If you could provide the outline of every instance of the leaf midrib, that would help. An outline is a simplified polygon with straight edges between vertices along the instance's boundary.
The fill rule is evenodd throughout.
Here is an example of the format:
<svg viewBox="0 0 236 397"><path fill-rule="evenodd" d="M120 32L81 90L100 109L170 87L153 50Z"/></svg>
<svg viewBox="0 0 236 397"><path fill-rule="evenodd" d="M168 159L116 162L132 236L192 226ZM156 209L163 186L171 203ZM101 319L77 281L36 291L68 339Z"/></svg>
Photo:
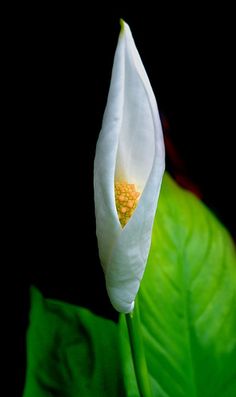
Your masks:
<svg viewBox="0 0 236 397"><path fill-rule="evenodd" d="M188 283L186 272L187 266L191 265L190 264L186 262L186 257L185 259L184 254L185 252L184 247L188 246L188 242L191 238L191 232L189 232L185 239L182 251L180 250L181 254L180 255L179 263L182 263L181 276L182 280L183 292L183 301L184 317L186 332L186 339L189 356L189 365L190 371L191 381L190 385L192 385L192 397L197 397L198 395L197 388L197 384L195 374L192 345L191 339L190 322L190 313L188 301L189 296L187 287ZM191 228L188 229L191 230Z"/></svg>

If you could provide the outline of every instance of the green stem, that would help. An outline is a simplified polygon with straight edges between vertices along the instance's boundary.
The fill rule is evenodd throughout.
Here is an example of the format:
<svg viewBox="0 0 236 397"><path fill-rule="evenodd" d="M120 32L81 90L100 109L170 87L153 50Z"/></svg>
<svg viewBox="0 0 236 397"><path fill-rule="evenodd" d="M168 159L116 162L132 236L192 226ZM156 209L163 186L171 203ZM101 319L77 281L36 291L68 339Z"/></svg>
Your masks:
<svg viewBox="0 0 236 397"><path fill-rule="evenodd" d="M125 315L128 329L132 355L134 367L138 388L140 393L140 397L153 397L150 385L148 372L146 362L144 349L142 337L141 332L141 327L140 316L139 312L138 299L136 295L135 303L135 307L134 312Z"/></svg>

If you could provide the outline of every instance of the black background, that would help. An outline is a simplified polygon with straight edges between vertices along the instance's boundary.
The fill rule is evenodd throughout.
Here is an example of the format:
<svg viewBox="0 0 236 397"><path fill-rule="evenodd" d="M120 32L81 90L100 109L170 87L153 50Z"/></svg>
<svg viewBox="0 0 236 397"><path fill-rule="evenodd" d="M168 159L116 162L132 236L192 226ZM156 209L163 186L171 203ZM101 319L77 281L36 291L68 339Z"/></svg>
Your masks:
<svg viewBox="0 0 236 397"><path fill-rule="evenodd" d="M97 138L100 129L108 91L113 59L119 32L119 18L123 17L130 26L138 49L151 82L165 126L165 136L172 149L167 152L167 169L187 186L195 189L235 237L234 206L235 202L234 187L234 135L235 127L233 103L233 26L230 19L231 10L204 7L176 8L167 3L157 3L154 8L147 5L129 7L109 6L95 10L91 4L81 9L38 7L22 9L14 37L13 66L15 80L14 97L18 109L14 117L20 134L15 138L19 159L16 172L18 181L17 195L18 213L17 231L19 244L17 254L21 267L15 276L17 283L17 321L20 326L17 338L18 385L20 391L24 381L25 355L25 331L27 326L29 305L29 285L34 284L48 297L60 299L87 307L99 314L116 320L116 315L107 298L102 271L99 263L96 240L93 195L93 162ZM173 146L178 155L173 154Z"/></svg>

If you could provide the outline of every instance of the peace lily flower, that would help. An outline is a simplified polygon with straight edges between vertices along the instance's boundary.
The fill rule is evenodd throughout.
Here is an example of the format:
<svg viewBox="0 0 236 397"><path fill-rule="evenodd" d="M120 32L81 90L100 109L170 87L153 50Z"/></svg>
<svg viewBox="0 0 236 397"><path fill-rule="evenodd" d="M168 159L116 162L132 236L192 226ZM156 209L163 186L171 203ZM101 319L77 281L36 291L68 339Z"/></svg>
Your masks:
<svg viewBox="0 0 236 397"><path fill-rule="evenodd" d="M115 309L127 314L133 310L135 298L144 272L151 243L152 228L164 170L164 153L163 135L156 101L148 78L137 50L129 26L121 20L121 30L115 55L109 92L101 130L97 144L94 166L94 181L96 228L100 260L104 271L109 298Z"/></svg>

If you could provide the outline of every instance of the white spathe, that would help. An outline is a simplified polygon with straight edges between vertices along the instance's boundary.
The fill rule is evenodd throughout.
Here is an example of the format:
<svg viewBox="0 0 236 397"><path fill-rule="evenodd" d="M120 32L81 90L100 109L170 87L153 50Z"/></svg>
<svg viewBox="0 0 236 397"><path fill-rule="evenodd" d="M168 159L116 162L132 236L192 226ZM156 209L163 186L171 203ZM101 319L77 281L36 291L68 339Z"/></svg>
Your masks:
<svg viewBox="0 0 236 397"><path fill-rule="evenodd" d="M105 274L108 295L114 308L120 312L127 313L133 310L135 297L138 291L145 268L151 242L152 228L165 166L165 154L162 129L155 97L143 65L137 50L129 26L121 20L121 30L115 55L108 98L103 120L102 127L97 144L94 166L94 183L96 227L100 260ZM115 180L124 181L128 183L134 183L141 194L137 207L132 216L124 228L121 227L116 209L114 187Z"/></svg>

